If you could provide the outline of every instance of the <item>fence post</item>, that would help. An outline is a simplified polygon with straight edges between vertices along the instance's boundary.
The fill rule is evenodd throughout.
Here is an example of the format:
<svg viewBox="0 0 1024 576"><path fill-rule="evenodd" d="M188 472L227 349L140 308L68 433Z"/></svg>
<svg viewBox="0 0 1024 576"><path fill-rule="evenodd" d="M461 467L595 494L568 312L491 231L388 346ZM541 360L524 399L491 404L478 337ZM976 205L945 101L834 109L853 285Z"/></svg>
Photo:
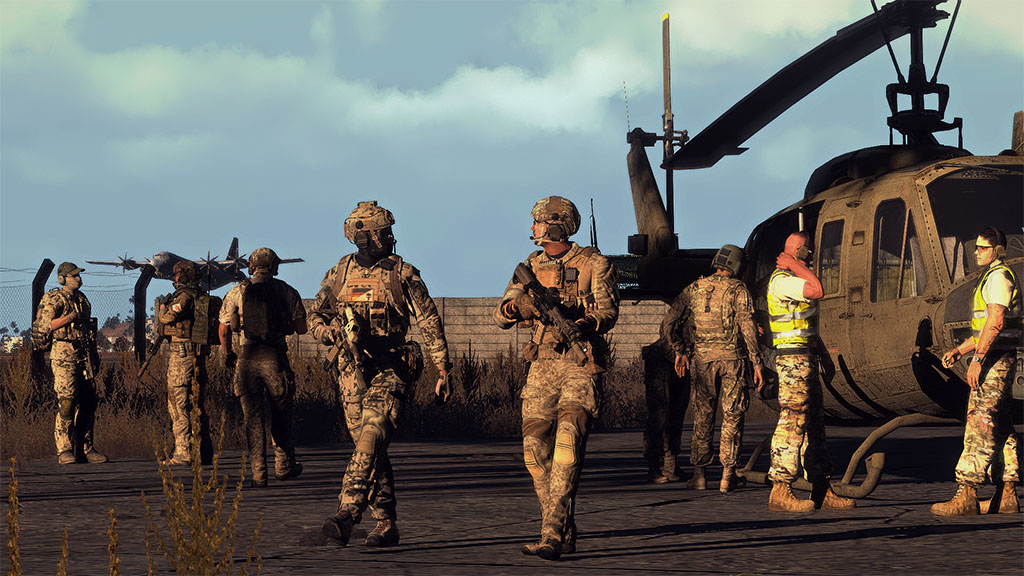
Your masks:
<svg viewBox="0 0 1024 576"><path fill-rule="evenodd" d="M32 282L32 289L31 316L32 322L30 329L34 326L38 310L38 306L44 293L45 288L45 284L55 265L50 259L46 258L42 262ZM39 380L43 374L45 369L43 360L45 352L33 350L31 354L31 370L33 379ZM23 345L31 346L31 338L28 343L23 343Z"/></svg>
<svg viewBox="0 0 1024 576"><path fill-rule="evenodd" d="M147 315L146 311L148 286L154 275L156 269L151 265L147 264L142 266L140 276L135 285L134 294L134 326L133 343L137 360L140 364L145 361L145 357L147 345L146 330Z"/></svg>

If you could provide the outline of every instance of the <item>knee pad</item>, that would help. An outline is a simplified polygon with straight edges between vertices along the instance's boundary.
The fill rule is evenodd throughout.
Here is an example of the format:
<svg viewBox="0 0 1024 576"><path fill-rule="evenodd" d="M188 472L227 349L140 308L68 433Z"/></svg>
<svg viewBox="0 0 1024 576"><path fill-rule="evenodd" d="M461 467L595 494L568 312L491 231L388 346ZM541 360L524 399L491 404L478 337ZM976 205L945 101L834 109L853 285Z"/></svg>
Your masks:
<svg viewBox="0 0 1024 576"><path fill-rule="evenodd" d="M538 453L541 449L539 443L535 437L528 436L524 438L524 463L532 478L539 480L543 478L546 473L546 469L543 463L538 460Z"/></svg>
<svg viewBox="0 0 1024 576"><path fill-rule="evenodd" d="M569 404L559 409L559 417L554 449L553 462L560 465L571 466L579 463L579 452L583 438L589 429L591 419L590 415L583 407L576 404Z"/></svg>
<svg viewBox="0 0 1024 576"><path fill-rule="evenodd" d="M75 410L75 402L74 398L58 398L58 410L60 417L66 420L73 419Z"/></svg>
<svg viewBox="0 0 1024 576"><path fill-rule="evenodd" d="M380 436L379 431L375 427L363 424L355 450L367 454L373 454L379 437Z"/></svg>

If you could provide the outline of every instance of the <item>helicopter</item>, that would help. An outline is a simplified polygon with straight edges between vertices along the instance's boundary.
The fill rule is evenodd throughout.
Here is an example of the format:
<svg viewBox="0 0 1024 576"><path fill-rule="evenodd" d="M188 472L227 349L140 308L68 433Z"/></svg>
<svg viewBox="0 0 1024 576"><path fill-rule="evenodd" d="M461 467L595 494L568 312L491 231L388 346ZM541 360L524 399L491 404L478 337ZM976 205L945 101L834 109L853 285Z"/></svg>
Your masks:
<svg viewBox="0 0 1024 576"><path fill-rule="evenodd" d="M663 19L663 71L665 82L665 111L661 135L635 129L627 135L627 159L638 232L627 240L629 256L612 257L621 276L623 298L672 300L687 284L708 272L715 249L678 249L673 231L673 170L709 169L725 156L743 153L742 144L783 112L843 70L882 47L888 46L899 80L886 86L890 143L841 154L812 171L802 198L756 226L746 241L743 279L751 289L759 321L767 325L766 286L787 235L800 229L808 234L815 249L811 267L822 281L825 296L818 301L819 332L836 369L821 374L826 419L830 424L879 426L856 451L835 490L844 496L863 497L872 491L880 478L885 454L875 453L866 460L867 477L859 486L852 483L858 464L875 442L900 426L931 422L952 422L964 419L968 392L965 361L947 369L940 364L941 354L970 336L970 300L982 273L973 260L975 236L989 225L1007 233L1006 263L1024 278L1024 111L1014 114L1011 148L995 156L975 156L963 148L962 119L943 120L950 89L936 79L960 7L958 1L932 78L925 74L922 33L950 15L936 7L947 0L895 0L845 28L775 74L694 137L675 129L671 108L667 13ZM664 204L644 148L662 144L667 198ZM910 36L910 65L906 78L900 69L890 43L906 35ZM755 482L766 482L766 474L752 469L770 438L756 448L740 474ZM1024 353L1019 345L1013 399L1024 400ZM958 146L940 145L934 133L958 130ZM899 96L909 96L910 108L900 109ZM936 108L926 108L925 97L937 97ZM1014 402L1016 421L1020 423L1022 403ZM764 345L771 367L774 352Z"/></svg>
<svg viewBox="0 0 1024 576"><path fill-rule="evenodd" d="M244 280L246 275L242 272L249 266L244 254L238 254L238 238L234 236L228 250L226 259L219 261L217 256L198 259L193 261L199 266L200 285L204 291L215 290L229 283ZM126 255L114 261L85 260L90 264L105 265L119 267L124 271L139 269L149 265L153 270L152 278L174 280L173 266L186 258L167 251L160 251L148 260L137 261ZM302 258L281 259L281 263L304 262Z"/></svg>

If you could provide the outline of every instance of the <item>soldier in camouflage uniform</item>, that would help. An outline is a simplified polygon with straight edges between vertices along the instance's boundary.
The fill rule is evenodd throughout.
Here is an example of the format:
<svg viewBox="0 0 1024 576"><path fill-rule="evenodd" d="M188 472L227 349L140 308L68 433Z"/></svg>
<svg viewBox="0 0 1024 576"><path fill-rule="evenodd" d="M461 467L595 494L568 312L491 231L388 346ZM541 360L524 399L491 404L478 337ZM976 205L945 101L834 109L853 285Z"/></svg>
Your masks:
<svg viewBox="0 0 1024 576"><path fill-rule="evenodd" d="M354 524L358 524L367 506L378 523L364 541L368 547L384 547L399 544L393 472L387 451L392 436L398 426L401 408L422 371L423 359L420 344L406 339L411 317L416 319L430 356L440 375L434 392L442 402L449 394L448 372L451 366L441 318L418 269L394 253L393 214L373 201L359 202L344 224L345 237L357 246L358 252L345 256L326 273L309 315L308 326L314 338L338 351L339 384L344 404L347 427L355 445L344 476L337 513L323 523L323 534L330 539L347 545Z"/></svg>
<svg viewBox="0 0 1024 576"><path fill-rule="evenodd" d="M280 260L274 251L268 248L258 248L249 255L250 278L233 287L225 296L220 312L218 334L222 348L222 360L228 369L233 371L233 392L239 398L243 413L246 442L252 473L252 487L268 486L266 455L266 424L265 403L270 406L271 434L275 459L275 478L282 481L299 476L303 466L296 461L294 446L294 412L295 376L288 361L286 335L304 334L307 330L305 309L298 291L276 277ZM232 332L238 332L241 355L236 355L232 348Z"/></svg>
<svg viewBox="0 0 1024 576"><path fill-rule="evenodd" d="M62 287L47 292L40 301L33 327L34 346L45 348L44 342L52 341L50 348L50 359L58 405L54 433L59 464L69 464L81 461L92 463L106 462L107 458L93 447L94 418L98 400L94 380L95 371L99 366L95 345L96 321L91 316L91 303L80 290L82 283L80 273L85 270L70 262L63 262L58 269L58 281Z"/></svg>
<svg viewBox="0 0 1024 576"><path fill-rule="evenodd" d="M655 342L643 347L641 352L647 414L643 440L644 457L648 464L648 481L657 484L679 481L681 472L678 467L678 456L681 451L681 438L683 421L689 400L690 390L690 380L689 376L679 377L674 370L674 353L666 338L662 336Z"/></svg>
<svg viewBox="0 0 1024 576"><path fill-rule="evenodd" d="M690 459L694 467L694 476L689 483L689 487L706 490L705 467L712 461L712 440L719 397L721 393L723 419L721 430L719 459L724 467L719 491L726 493L745 482L735 475L742 439L744 416L750 401L746 384L747 360L752 365L754 382L758 387L763 383L762 364L753 317L752 299L745 285L737 278L743 259L743 251L735 245L724 245L712 261L713 275L699 279L685 288L675 300L663 321L661 330L675 352L675 371L682 378L689 367L693 369L692 398L694 425Z"/></svg>
<svg viewBox="0 0 1024 576"><path fill-rule="evenodd" d="M1019 282L1012 268L1003 262L1006 248L1006 235L995 228L987 228L977 237L975 254L978 267L984 270L974 293L971 320L972 336L943 356L942 362L948 369L964 355L973 352L967 375L967 382L971 389L969 394L963 450L955 470L958 490L951 500L934 504L930 509L934 514L946 516L973 515L980 513L1019 513L1020 507L1015 486L1020 482L1018 444L1011 417L1011 384L1015 378L1017 353L1021 345L1021 320L1022 306ZM1003 484L993 499L978 502L977 490L985 481L987 471L993 482Z"/></svg>
<svg viewBox="0 0 1024 576"><path fill-rule="evenodd" d="M198 270L194 262L185 259L176 263L173 268L175 292L160 307L158 319L163 328L163 334L170 339L170 351L167 370L167 385L168 407L174 439L173 455L164 464L188 466L191 462L192 427L191 420L193 382L199 387L200 457L203 464L210 464L213 454L208 415L203 408L208 380L206 363L209 353L209 347L191 341L198 292Z"/></svg>
<svg viewBox="0 0 1024 576"><path fill-rule="evenodd" d="M808 266L811 254L807 235L797 231L788 237L768 285L767 298L773 345L777 349L776 364L779 381L779 419L772 439L769 478L773 485L769 500L769 509L774 511L807 512L817 509L847 509L855 507L854 500L836 495L830 484L831 463L826 443L821 383L818 374L819 353L823 361L828 357L817 331L817 301L823 294L820 281ZM813 487L810 500L804 501L795 499L790 486L802 468Z"/></svg>
<svg viewBox="0 0 1024 576"><path fill-rule="evenodd" d="M583 464L587 439L592 423L599 416L601 375L606 369L607 353L601 336L613 327L618 317L618 299L615 268L593 247L583 248L568 239L579 229L580 217L575 205L565 198L554 196L538 201L533 209L532 240L544 249L532 253L524 263L543 286L558 293L559 307L566 319L575 322L586 341L582 366L556 328L541 321L534 300L515 277L509 284L500 303L493 312L496 323L505 330L520 322L532 327L532 336L522 355L531 363L522 396L524 460L532 479L541 506L542 520L540 541L523 546L522 553L552 560L575 550L574 501Z"/></svg>

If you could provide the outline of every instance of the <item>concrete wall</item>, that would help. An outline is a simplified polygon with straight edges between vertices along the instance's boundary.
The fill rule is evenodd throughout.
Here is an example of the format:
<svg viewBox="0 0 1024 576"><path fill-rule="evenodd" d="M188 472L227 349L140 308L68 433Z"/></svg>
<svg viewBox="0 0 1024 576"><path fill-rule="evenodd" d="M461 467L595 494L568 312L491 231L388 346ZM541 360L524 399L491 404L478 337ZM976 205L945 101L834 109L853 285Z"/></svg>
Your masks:
<svg viewBox="0 0 1024 576"><path fill-rule="evenodd" d="M442 317L452 360L471 350L478 359L489 359L501 354L508 354L511 349L518 353L529 338L529 329L517 327L503 331L492 321L492 311L499 301L498 297L484 298L435 298L435 302ZM657 339L660 322L667 309L667 305L657 301L622 301L619 318L611 333L617 359L628 362L639 355L641 347ZM324 348L307 334L297 338L301 353L313 355ZM410 338L422 342L418 327L413 323L410 332ZM303 300L307 308L312 304L312 300Z"/></svg>

